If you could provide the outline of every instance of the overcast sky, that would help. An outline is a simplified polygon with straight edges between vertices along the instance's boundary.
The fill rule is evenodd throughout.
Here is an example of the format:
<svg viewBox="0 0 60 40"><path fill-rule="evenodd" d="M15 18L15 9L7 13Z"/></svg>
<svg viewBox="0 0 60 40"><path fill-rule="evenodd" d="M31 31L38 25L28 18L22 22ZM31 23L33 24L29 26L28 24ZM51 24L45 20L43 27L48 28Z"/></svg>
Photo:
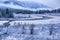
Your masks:
<svg viewBox="0 0 60 40"><path fill-rule="evenodd" d="M54 8L60 8L60 0L18 0L21 1L29 1L34 2L41 3Z"/></svg>
<svg viewBox="0 0 60 40"><path fill-rule="evenodd" d="M60 0L18 0L19 1L26 1L31 2L29 1L34 2L41 3L50 7L55 8L60 8ZM18 1L16 0L14 0L16 1Z"/></svg>

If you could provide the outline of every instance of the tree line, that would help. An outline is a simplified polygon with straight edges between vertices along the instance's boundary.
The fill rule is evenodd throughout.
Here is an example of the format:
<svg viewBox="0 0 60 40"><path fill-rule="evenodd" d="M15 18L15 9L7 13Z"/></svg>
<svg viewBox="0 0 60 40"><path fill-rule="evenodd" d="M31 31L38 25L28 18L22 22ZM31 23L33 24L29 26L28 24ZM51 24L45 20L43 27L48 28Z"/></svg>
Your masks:
<svg viewBox="0 0 60 40"><path fill-rule="evenodd" d="M51 13L60 13L60 7L59 9L47 10L35 10L37 11L26 10L18 9L20 10L16 9L11 9L7 8L5 9L0 9L0 18L14 18L13 13L20 14L20 13L25 14L38 14Z"/></svg>

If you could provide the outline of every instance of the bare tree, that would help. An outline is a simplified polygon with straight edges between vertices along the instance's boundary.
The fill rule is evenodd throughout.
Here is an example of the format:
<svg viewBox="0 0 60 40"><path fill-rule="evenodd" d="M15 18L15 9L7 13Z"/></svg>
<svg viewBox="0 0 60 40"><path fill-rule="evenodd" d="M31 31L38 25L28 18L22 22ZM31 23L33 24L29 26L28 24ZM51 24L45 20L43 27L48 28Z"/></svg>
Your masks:
<svg viewBox="0 0 60 40"><path fill-rule="evenodd" d="M49 29L50 35L52 35L54 30L54 24L50 24L50 28Z"/></svg>
<svg viewBox="0 0 60 40"><path fill-rule="evenodd" d="M24 24L22 24L22 34L26 34L25 33L26 28L25 30L26 23Z"/></svg>
<svg viewBox="0 0 60 40"><path fill-rule="evenodd" d="M34 24L31 24L30 27L30 34L35 34L33 33L34 31Z"/></svg>
<svg viewBox="0 0 60 40"><path fill-rule="evenodd" d="M3 27L7 27L11 24L9 23L13 21L14 20L11 20L5 23L3 23ZM7 32L6 32L1 35L7 34Z"/></svg>
<svg viewBox="0 0 60 40"><path fill-rule="evenodd" d="M11 24L8 24L13 21L11 20L5 23L3 23L2 27L7 27ZM1 38L3 34L3 36L4 36L8 34L7 31L5 32L1 34L0 35ZM3 29L2 28L2 30L3 30Z"/></svg>
<svg viewBox="0 0 60 40"><path fill-rule="evenodd" d="M9 23L15 20L9 20L8 22L2 24L5 26L3 27L7 27L11 24Z"/></svg>

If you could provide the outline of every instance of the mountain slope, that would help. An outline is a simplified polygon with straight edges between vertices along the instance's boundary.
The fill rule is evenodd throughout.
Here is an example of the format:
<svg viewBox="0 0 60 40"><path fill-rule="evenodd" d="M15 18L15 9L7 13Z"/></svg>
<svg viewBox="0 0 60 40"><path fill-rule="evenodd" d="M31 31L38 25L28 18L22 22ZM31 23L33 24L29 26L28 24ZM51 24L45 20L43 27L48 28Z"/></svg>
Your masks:
<svg viewBox="0 0 60 40"><path fill-rule="evenodd" d="M19 1L21 2L17 1L19 2L15 2L16 4L22 6L22 7L31 8L35 9L40 8L47 8L49 7L45 5L40 3L30 2L25 1L27 2L23 1L24 2Z"/></svg>
<svg viewBox="0 0 60 40"><path fill-rule="evenodd" d="M41 8L47 8L45 9L50 8L48 6L38 3L31 2L23 1L5 1L1 3L0 2L0 7L5 8L10 8L17 9L30 10L34 10L35 11L37 9L41 9L39 8L43 9Z"/></svg>

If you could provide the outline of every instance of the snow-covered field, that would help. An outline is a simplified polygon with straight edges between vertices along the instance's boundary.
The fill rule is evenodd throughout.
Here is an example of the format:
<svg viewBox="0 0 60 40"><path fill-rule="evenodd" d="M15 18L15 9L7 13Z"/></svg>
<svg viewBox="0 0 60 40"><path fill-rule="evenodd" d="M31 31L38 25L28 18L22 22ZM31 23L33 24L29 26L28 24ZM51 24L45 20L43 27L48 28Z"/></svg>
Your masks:
<svg viewBox="0 0 60 40"><path fill-rule="evenodd" d="M10 19L10 18L0 18L0 19L3 19L0 21L0 24L4 23L4 22L9 22L4 19L15 20L15 21L10 22L11 24L14 24L14 22L17 22L17 23L20 22L21 24L24 24L24 23L28 24L29 23L29 24L52 24L53 23L55 24L55 23L60 23L60 14L15 14L16 16L14 16L15 18L12 18ZM2 21L2 20L5 20L5 21ZM19 16L17 17L17 16Z"/></svg>
<svg viewBox="0 0 60 40"><path fill-rule="evenodd" d="M16 21L12 21L12 22L11 21L9 26L5 26L4 23L9 21L0 21L0 40L60 40L60 16L57 15L44 14L43 16L42 14L32 14L32 15L30 14L32 18L28 20L25 19L22 19L17 21L17 20ZM36 18L38 18L37 21ZM32 20L32 19L35 19L35 20ZM32 30L32 33L31 33L31 30ZM28 18L27 19L28 19ZM33 29L33 30L32 29Z"/></svg>

